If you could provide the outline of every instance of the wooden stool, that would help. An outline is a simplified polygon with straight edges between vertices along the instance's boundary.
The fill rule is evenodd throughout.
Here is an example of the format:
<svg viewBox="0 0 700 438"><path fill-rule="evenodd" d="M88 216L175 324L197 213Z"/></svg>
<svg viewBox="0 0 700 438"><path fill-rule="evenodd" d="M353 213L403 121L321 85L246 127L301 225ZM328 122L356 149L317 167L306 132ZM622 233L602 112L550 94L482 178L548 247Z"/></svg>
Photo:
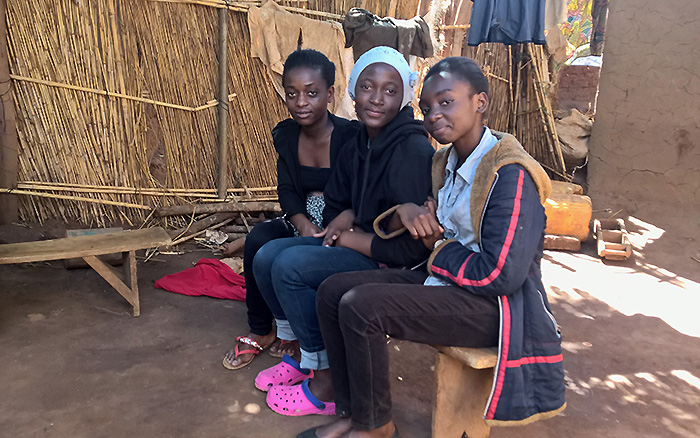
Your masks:
<svg viewBox="0 0 700 438"><path fill-rule="evenodd" d="M492 388L494 369L497 361L496 348L482 349L436 346L438 351L435 364L436 382L436 399L433 411L432 438L487 438L490 433L490 428L483 419L483 414Z"/></svg>
<svg viewBox="0 0 700 438"><path fill-rule="evenodd" d="M135 251L142 249L168 245L172 241L164 229L159 227L139 230L129 230L112 233L80 236L51 240L0 245L0 264L6 264L58 260L78 257L82 258L121 295L132 305L134 317L139 316L140 312ZM123 268L122 274L102 261L96 256L122 252Z"/></svg>

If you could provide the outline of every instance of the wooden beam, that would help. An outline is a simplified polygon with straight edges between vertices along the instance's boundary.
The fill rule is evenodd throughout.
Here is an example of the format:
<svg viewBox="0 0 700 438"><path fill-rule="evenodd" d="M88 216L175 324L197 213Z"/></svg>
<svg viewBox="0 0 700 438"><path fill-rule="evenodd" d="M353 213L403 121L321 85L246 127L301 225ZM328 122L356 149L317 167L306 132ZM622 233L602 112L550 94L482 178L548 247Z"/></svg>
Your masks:
<svg viewBox="0 0 700 438"><path fill-rule="evenodd" d="M125 278L113 268L94 256L86 256L82 258L104 279L121 295L133 306L134 317L139 316L140 312L139 307L139 303L138 290L134 291L124 283ZM130 284L135 277L135 275L129 280Z"/></svg>
<svg viewBox="0 0 700 438"><path fill-rule="evenodd" d="M95 235L89 235L50 240L9 244L0 245L0 264L5 264L44 261L57 260L79 257L95 256L169 245L171 240L166 231L161 228L149 228L147 229L135 230Z"/></svg>
<svg viewBox="0 0 700 438"><path fill-rule="evenodd" d="M155 212L155 217L160 217L178 215L187 215L208 213L231 212L259 212L264 211L277 212L281 211L279 204L275 202L239 202L237 203L222 203L206 204L186 205L168 206L158 207Z"/></svg>
<svg viewBox="0 0 700 438"><path fill-rule="evenodd" d="M9 59L7 44L7 38L8 30L6 24L6 0L0 0L0 187L15 187L18 176L18 159L19 143L16 126L15 109L13 101L12 82L10 78ZM9 224L18 220L18 201L16 195L0 194L0 224Z"/></svg>
<svg viewBox="0 0 700 438"><path fill-rule="evenodd" d="M181 237L186 233L193 234L206 229L225 220L236 216L236 213L220 213L216 214L213 214L179 229L168 232L174 240Z"/></svg>

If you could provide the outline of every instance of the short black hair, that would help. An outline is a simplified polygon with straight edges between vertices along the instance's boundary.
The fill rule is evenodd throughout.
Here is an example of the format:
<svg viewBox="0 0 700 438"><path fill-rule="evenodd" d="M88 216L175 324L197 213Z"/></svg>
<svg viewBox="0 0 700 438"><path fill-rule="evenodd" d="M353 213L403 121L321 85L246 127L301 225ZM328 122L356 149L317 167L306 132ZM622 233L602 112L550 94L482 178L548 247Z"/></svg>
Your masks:
<svg viewBox="0 0 700 438"><path fill-rule="evenodd" d="M446 72L456 76L460 79L470 84L476 94L483 92L489 95L489 82L478 65L473 59L465 57L448 57L441 60L430 68L425 77L424 81L434 75L442 72Z"/></svg>
<svg viewBox="0 0 700 438"><path fill-rule="evenodd" d="M311 49L298 49L290 54L287 58L284 64L284 68L282 76L282 82L284 86L286 75L293 69L302 67L314 69L318 70L329 88L334 85L335 79L335 65L321 52Z"/></svg>

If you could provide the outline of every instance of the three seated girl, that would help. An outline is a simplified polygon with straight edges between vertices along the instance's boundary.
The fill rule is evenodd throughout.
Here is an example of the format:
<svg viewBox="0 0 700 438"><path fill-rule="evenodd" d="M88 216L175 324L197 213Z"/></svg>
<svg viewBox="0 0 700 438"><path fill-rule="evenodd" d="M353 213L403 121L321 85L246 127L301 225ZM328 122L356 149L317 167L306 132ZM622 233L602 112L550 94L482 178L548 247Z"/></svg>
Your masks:
<svg viewBox="0 0 700 438"><path fill-rule="evenodd" d="M451 145L433 155L421 123L413 118L410 106L414 81L404 58L392 49L381 47L370 50L357 61L348 86L362 125L356 137L342 150L325 191L324 230L311 237L280 238L263 246L252 261L255 279L278 324L278 336L300 340L301 364L286 356L281 363L258 374L256 387L268 391L267 405L283 415L338 414L337 421L302 432L298 438L346 438L399 436L392 419L386 336L423 343L468 347L499 347L494 388L485 413L487 422L528 422L555 415L565 407L561 341L541 279L540 266L546 217L542 205L551 187L547 175L511 135L491 131L482 124L489 105L488 82L477 65L467 58L445 58L426 74L420 100L425 127L438 142ZM409 269L427 259L427 269Z"/></svg>

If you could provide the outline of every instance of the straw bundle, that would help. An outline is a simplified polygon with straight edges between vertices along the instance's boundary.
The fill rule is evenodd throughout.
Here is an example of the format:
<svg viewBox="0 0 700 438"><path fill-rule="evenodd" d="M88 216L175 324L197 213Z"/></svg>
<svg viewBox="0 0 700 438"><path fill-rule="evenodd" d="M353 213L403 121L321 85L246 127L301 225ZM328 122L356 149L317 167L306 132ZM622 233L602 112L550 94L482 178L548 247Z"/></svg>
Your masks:
<svg viewBox="0 0 700 438"><path fill-rule="evenodd" d="M511 132L513 126L511 114L512 92L513 83L511 67L511 53L509 47L495 43L487 43L474 47L468 47L463 55L474 59L481 67L489 82L490 94L491 98L486 123L493 129L506 132Z"/></svg>
<svg viewBox="0 0 700 438"><path fill-rule="evenodd" d="M514 64L515 90L513 97L512 113L514 117L513 133L521 142L527 151L549 172L551 177L558 179L568 180L562 154L554 124L554 118L546 88L549 83L549 75L547 71L547 58L542 47L532 44L525 44L512 47Z"/></svg>

